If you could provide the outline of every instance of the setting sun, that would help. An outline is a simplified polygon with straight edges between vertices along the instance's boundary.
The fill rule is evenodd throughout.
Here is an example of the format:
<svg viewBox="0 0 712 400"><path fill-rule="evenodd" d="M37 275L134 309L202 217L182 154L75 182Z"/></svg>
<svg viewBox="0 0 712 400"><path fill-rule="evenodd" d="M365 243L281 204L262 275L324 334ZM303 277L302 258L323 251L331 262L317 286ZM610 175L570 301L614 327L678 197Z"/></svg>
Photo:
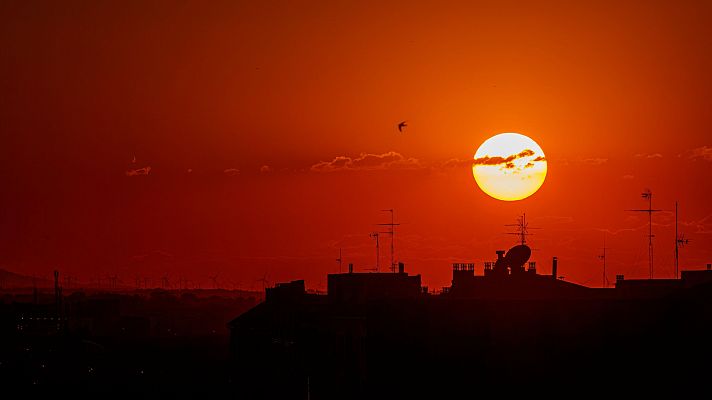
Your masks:
<svg viewBox="0 0 712 400"><path fill-rule="evenodd" d="M486 140L478 149L474 157L472 168L476 182L483 191L492 197L500 200L509 201L521 200L530 196L536 192L544 182L547 171L547 164L545 156L540 146L529 137L516 133L501 133Z"/></svg>

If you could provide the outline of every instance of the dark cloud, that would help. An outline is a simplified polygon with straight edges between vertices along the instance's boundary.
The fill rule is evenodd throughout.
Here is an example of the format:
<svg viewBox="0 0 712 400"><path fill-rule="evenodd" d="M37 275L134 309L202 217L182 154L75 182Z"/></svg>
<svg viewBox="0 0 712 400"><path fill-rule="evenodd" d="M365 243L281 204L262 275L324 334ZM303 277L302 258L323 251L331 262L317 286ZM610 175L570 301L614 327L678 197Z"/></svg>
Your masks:
<svg viewBox="0 0 712 400"><path fill-rule="evenodd" d="M517 153L517 158L532 156L535 154L532 150L528 149L526 149L524 150L518 154Z"/></svg>
<svg viewBox="0 0 712 400"><path fill-rule="evenodd" d="M473 165L498 165L505 164L505 168L514 168L512 167L506 166L516 159L533 156L535 153L530 149L526 149L521 152L517 154L511 155L507 157L502 157L498 156L492 157L486 156L474 159L472 162Z"/></svg>
<svg viewBox="0 0 712 400"><path fill-rule="evenodd" d="M534 163L533 162L529 162L523 167L526 168L530 168L534 166Z"/></svg>

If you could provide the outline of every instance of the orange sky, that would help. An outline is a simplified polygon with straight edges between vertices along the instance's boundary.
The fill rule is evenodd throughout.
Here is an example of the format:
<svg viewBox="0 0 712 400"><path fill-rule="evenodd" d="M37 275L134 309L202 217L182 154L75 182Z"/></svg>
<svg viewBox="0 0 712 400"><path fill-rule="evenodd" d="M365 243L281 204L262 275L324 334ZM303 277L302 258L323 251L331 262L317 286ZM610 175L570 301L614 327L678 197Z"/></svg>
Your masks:
<svg viewBox="0 0 712 400"><path fill-rule="evenodd" d="M607 229L610 276L647 277L646 218L623 210L646 206L639 193L646 187L654 190L654 206L673 211L675 199L681 202L681 228L693 242L682 250L681 265L698 268L712 261L712 137L710 133L712 93L712 6L709 2L593 2L387 2L173 2L93 3L4 1L0 6L0 177L0 266L17 272L48 274L54 267L85 280L116 274L132 285L136 276L182 276L208 286L208 276L219 272L222 282L257 288L265 272L271 281L306 278L309 287L325 288L325 274L337 270L338 247L344 248L344 259L362 270L375 264L371 231L388 217L379 209L395 207L400 226L395 249L409 271L423 274L425 284L435 288L448 284L452 261L482 262L515 243L504 227L524 211L537 230L530 240L542 273L549 273L551 256L560 257L560 273L572 281L596 286L601 284L599 252ZM504 204L479 191L466 162L486 138L501 132L518 132L534 138L547 154L549 171L541 191L524 201ZM656 277L672 276L673 217L667 212L656 217ZM149 175L127 176L125 171L150 166ZM350 157L349 171L332 162L338 157ZM395 125L408 119L407 132L398 135ZM386 264L388 242L384 237L382 252Z"/></svg>

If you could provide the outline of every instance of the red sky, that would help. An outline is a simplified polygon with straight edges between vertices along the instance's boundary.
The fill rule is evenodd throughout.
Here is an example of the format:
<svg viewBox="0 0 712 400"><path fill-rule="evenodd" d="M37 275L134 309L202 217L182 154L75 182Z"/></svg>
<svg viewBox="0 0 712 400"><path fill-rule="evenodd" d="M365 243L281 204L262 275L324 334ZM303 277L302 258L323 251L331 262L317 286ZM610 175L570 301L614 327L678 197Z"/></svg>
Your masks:
<svg viewBox="0 0 712 400"><path fill-rule="evenodd" d="M270 281L306 278L308 287L324 289L326 273L337 271L338 248L360 270L374 266L374 245L368 234L388 218L380 209L395 208L400 227L396 239L397 257L434 289L449 283L451 261L473 261L481 272L483 262L516 242L504 226L524 211L535 230L530 242L541 273L549 273L551 256L560 257L559 272L569 280L589 285L601 285L600 247L607 230L609 276L647 277L646 217L623 211L647 205L639 195L647 187L654 192L654 206L671 211L680 200L681 229L692 241L681 253L682 267L699 268L712 261L712 108L712 5L708 2L503 2L249 2L47 2L3 1L0 14L0 267L23 273L48 275L55 267L82 280L115 274L130 285L138 275L158 280L166 273L210 285L208 276L218 273L221 282L256 288L265 273ZM549 173L541 190L524 201L506 203L490 198L478 189L466 162L485 139L500 132L518 132L534 138L547 154ZM673 276L673 215L667 211L654 218L656 277ZM149 175L127 176L126 171L151 166ZM396 123L409 120L405 134L397 134ZM386 264L388 242L384 237L382 255Z"/></svg>

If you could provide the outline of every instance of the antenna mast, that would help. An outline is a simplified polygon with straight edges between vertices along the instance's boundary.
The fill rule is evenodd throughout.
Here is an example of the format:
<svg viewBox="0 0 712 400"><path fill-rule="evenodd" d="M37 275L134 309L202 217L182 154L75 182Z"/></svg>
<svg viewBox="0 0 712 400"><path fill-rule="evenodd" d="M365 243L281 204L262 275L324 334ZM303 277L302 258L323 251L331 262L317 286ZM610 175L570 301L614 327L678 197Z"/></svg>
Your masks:
<svg viewBox="0 0 712 400"><path fill-rule="evenodd" d="M376 272L380 272L380 259L379 238L379 232L374 232L369 235L370 237L375 239L376 245Z"/></svg>
<svg viewBox="0 0 712 400"><path fill-rule="evenodd" d="M679 248L689 243L689 239L685 239L684 234L678 234L678 203L676 200L675 205L675 279L678 279L679 269Z"/></svg>
<svg viewBox="0 0 712 400"><path fill-rule="evenodd" d="M343 249L339 248L339 256L336 260L336 261L339 265L339 273L342 273L342 250Z"/></svg>
<svg viewBox="0 0 712 400"><path fill-rule="evenodd" d="M609 282L607 278L606 271L606 252L607 248L606 246L606 242L605 231L604 234L604 238L603 243L602 254L597 257L603 261L603 287L607 289Z"/></svg>
<svg viewBox="0 0 712 400"><path fill-rule="evenodd" d="M396 273L396 267L394 255L395 228L395 226L399 226L401 224L394 223L394 209L383 209L382 212L391 212L391 222L387 223L377 224L383 226L388 226L390 229L387 231L380 233L385 233L391 235L391 272Z"/></svg>
<svg viewBox="0 0 712 400"><path fill-rule="evenodd" d="M209 277L213 284L213 288L215 289L219 289L219 285L217 279L219 274L217 272L216 274L209 276Z"/></svg>
<svg viewBox="0 0 712 400"><path fill-rule="evenodd" d="M517 219L517 224L507 224L504 226L515 227L516 232L507 232L507 234L519 236L519 241L521 245L526 245L526 237L533 234L529 234L529 229L538 229L536 228L528 228L528 222L526 222L526 213L524 213L519 217Z"/></svg>
<svg viewBox="0 0 712 400"><path fill-rule="evenodd" d="M653 263L654 259L653 254L653 238L654 236L652 232L652 213L657 212L663 211L659 209L652 209L652 201L653 193L647 188L641 195L641 197L648 200L649 204L648 209L636 209L628 210L626 211L640 212L644 212L648 213L649 219L649 232L648 236L649 242L648 250L649 256L649 279L653 279L654 274Z"/></svg>

